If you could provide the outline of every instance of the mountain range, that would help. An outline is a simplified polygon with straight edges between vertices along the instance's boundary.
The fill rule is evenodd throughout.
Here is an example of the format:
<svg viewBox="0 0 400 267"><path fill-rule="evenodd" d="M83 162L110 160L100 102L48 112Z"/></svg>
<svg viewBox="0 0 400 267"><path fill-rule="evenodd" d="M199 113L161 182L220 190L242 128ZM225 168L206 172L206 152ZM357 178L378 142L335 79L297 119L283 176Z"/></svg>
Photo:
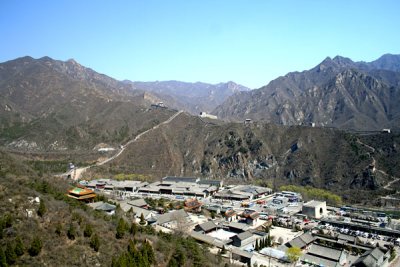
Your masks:
<svg viewBox="0 0 400 267"><path fill-rule="evenodd" d="M133 82L126 80L123 82L130 85L136 90L142 90L156 95L165 102L166 105L180 110L184 110L194 115L197 115L201 112L211 113L218 105L223 103L227 98L239 92L248 91L251 89L231 81L225 83L211 84L199 82L192 83L177 81L138 82Z"/></svg>
<svg viewBox="0 0 400 267"><path fill-rule="evenodd" d="M380 130L384 128L400 128L400 108L398 104L400 100L400 55L393 55L387 54L370 63L362 62L354 62L348 58L337 56L332 59L328 57L315 67L306 71L289 73L272 81L267 85L259 89L236 94L227 99L224 103L215 109L213 113L224 119L235 120L252 119L287 125L309 125L335 127L346 129L366 131L371 130Z"/></svg>
<svg viewBox="0 0 400 267"><path fill-rule="evenodd" d="M59 61L47 57L36 59L25 57L0 64L0 147L8 152L16 154L29 162L44 159L90 163L106 156L95 148L111 146L117 148L146 131L137 142L131 142L120 156L102 166L93 169L88 175L138 174L154 179L167 175L198 176L242 182L259 182L277 188L281 185L289 184L308 185L333 191L352 201L355 192L363 192L367 201L371 194L386 195L392 193L392 188L384 188L388 183L400 176L400 171L397 167L400 162L400 138L398 134L373 133L367 136L359 135L327 127L313 127L294 125L312 122L318 123L317 119L324 118L328 106L336 110L335 122L338 127L350 126L363 120L369 125L375 115L375 128L396 122L398 107L394 104L398 93L399 72L391 70L375 69L374 65L395 69L395 57L389 56L374 63L353 63L348 59L339 57L327 59L311 70L299 73L291 73L272 82L266 87L251 91L233 83L210 85L200 83L164 82L147 83L119 81L85 67L73 60ZM212 99L213 94L218 99L213 103L222 102L224 97L229 97L218 109L218 116L223 116L221 109L231 102L232 110L260 107L283 107L273 113L243 113L247 117L261 120L249 124L211 120L192 115L188 112L181 113L165 124L177 111L173 105L192 105L192 113L207 109L196 98ZM297 107L294 103L314 114L312 120L292 121ZM185 88L191 88L188 94L193 102L183 102ZM162 108L154 104L163 101L171 108ZM279 123L269 123L267 118L280 118ZM341 97L342 109L335 108ZM162 88L171 93L168 98ZM269 105L262 105L263 98ZM214 92L222 87L222 93ZM335 99L326 98L325 93Z"/></svg>
<svg viewBox="0 0 400 267"><path fill-rule="evenodd" d="M118 144L144 128L149 127L168 117L173 111L149 109L151 101L145 97L145 92L131 90L130 86L111 78L84 67L73 60L63 62L46 57L38 59L26 57L0 64L0 143L9 147L42 151L53 150L90 149L100 143Z"/></svg>

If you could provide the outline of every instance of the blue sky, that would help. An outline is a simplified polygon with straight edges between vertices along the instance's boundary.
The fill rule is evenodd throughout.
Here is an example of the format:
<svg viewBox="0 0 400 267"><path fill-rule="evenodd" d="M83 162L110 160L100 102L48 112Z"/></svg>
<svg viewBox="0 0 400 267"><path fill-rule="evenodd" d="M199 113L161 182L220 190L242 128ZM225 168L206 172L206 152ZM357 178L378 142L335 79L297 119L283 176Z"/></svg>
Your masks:
<svg viewBox="0 0 400 267"><path fill-rule="evenodd" d="M200 81L214 83L231 80L253 88L261 87L273 79L292 71L300 71L311 68L328 56L342 55L357 61L371 61L386 53L400 54L400 1L357 0L347 1L256 0L240 1L207 0L113 1L102 0L94 1L31 1L1 0L0 5L0 62L27 55L37 58L47 56L62 60L73 58L83 65L120 80L127 79L136 81L177 80L192 82Z"/></svg>

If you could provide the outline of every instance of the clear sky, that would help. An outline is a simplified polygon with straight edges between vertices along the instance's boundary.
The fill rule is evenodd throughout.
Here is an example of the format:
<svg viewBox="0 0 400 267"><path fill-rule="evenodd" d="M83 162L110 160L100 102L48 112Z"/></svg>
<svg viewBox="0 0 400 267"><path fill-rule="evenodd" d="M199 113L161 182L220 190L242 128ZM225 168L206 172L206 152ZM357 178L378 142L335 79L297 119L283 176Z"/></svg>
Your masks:
<svg viewBox="0 0 400 267"><path fill-rule="evenodd" d="M292 71L300 71L312 68L328 56L342 55L357 61L371 61L386 53L400 54L400 0L343 0L327 1L244 0L240 1L206 0L162 0L120 1L102 0L36 1L0 0L0 62L27 55L37 58L47 56L62 60L73 58L83 65L120 80L127 79L135 81L178 80L192 82L200 81L214 83L232 80L252 88L261 87L273 79Z"/></svg>

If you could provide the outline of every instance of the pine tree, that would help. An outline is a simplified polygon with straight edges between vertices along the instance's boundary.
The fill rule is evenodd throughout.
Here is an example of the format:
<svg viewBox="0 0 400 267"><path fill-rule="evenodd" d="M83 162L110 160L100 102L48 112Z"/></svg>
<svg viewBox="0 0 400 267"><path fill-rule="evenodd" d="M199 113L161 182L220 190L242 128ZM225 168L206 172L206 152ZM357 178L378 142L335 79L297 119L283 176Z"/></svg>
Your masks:
<svg viewBox="0 0 400 267"><path fill-rule="evenodd" d="M99 250L100 245L100 241L98 236L95 232L94 236L93 234L90 241L90 247L94 249L94 251L98 252Z"/></svg>
<svg viewBox="0 0 400 267"><path fill-rule="evenodd" d="M0 245L0 267L5 267L9 266L7 265L7 261L6 256L2 247Z"/></svg>
<svg viewBox="0 0 400 267"><path fill-rule="evenodd" d="M264 239L260 239L259 251L260 250L264 248Z"/></svg>
<svg viewBox="0 0 400 267"><path fill-rule="evenodd" d="M134 241L131 239L130 238L128 245L128 249L127 249L129 254L132 256L134 256L137 251Z"/></svg>
<svg viewBox="0 0 400 267"><path fill-rule="evenodd" d="M154 264L155 262L155 256L153 248L148 241L145 241L143 245L143 251L144 249L146 256L147 254L147 259L150 265Z"/></svg>
<svg viewBox="0 0 400 267"><path fill-rule="evenodd" d="M74 240L76 236L76 231L75 227L71 221L69 228L67 232L67 236L70 240Z"/></svg>
<svg viewBox="0 0 400 267"><path fill-rule="evenodd" d="M86 224L84 231L84 236L87 237L91 237L93 233L93 229L91 224Z"/></svg>
<svg viewBox="0 0 400 267"><path fill-rule="evenodd" d="M43 200L41 198L39 206L37 213L40 217L43 217L46 212L47 209L46 208Z"/></svg>
<svg viewBox="0 0 400 267"><path fill-rule="evenodd" d="M3 237L3 231L5 227L5 225L4 221L0 218L0 239L4 238Z"/></svg>
<svg viewBox="0 0 400 267"><path fill-rule="evenodd" d="M179 265L174 257L171 257L168 263L167 267L179 267L182 265Z"/></svg>
<svg viewBox="0 0 400 267"><path fill-rule="evenodd" d="M125 222L121 217L118 222L117 228L116 231L116 238L118 239L122 239L125 233Z"/></svg>
<svg viewBox="0 0 400 267"><path fill-rule="evenodd" d="M143 213L141 213L140 220L139 224L141 225L145 225L146 223Z"/></svg>
<svg viewBox="0 0 400 267"><path fill-rule="evenodd" d="M24 247L23 243L20 237L18 236L16 239L15 252L17 256L22 256L24 253L25 248Z"/></svg>
<svg viewBox="0 0 400 267"><path fill-rule="evenodd" d="M11 245L13 244L7 243L6 250L5 249L5 254L7 261L8 264L10 265L14 264L17 258L17 256L15 252L14 247Z"/></svg>
<svg viewBox="0 0 400 267"><path fill-rule="evenodd" d="M37 256L40 252L42 248L42 242L39 237L35 237L32 242L31 245L31 247L29 249L29 254L32 256Z"/></svg>
<svg viewBox="0 0 400 267"><path fill-rule="evenodd" d="M118 261L113 255L112 260L111 267L120 267L118 265Z"/></svg>
<svg viewBox="0 0 400 267"><path fill-rule="evenodd" d="M55 233L59 236L61 236L62 232L62 225L59 221L56 226L56 228Z"/></svg>
<svg viewBox="0 0 400 267"><path fill-rule="evenodd" d="M138 224L137 226L136 222L132 222L130 229L130 233L134 236L137 234L138 230Z"/></svg>

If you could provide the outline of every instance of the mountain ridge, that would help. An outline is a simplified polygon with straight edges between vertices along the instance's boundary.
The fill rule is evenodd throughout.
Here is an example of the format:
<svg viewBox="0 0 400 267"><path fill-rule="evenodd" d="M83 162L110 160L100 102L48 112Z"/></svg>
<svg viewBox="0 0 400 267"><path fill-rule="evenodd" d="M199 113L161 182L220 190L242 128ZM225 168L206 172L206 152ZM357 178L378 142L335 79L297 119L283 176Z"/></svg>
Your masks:
<svg viewBox="0 0 400 267"><path fill-rule="evenodd" d="M328 57L315 67L302 72L291 72L272 81L267 85L258 89L232 96L214 110L215 114L224 119L233 120L242 120L246 118L287 125L312 125L334 127L355 130L378 130L384 128L399 128L399 111L396 104L400 99L400 81L398 73L400 69L400 56L385 55L371 63L355 62L348 58L337 56L332 59ZM370 113L369 116L364 116L368 103L377 114ZM379 70L376 66L381 66Z"/></svg>
<svg viewBox="0 0 400 267"><path fill-rule="evenodd" d="M166 81L144 82L133 82L125 79L123 82L130 85L135 89L142 90L155 94L161 98L165 99L166 104L177 109L182 109L187 111L194 115L198 115L202 111L209 113L230 96L241 91L248 91L251 89L231 81L214 84L199 82L192 83L173 80Z"/></svg>

